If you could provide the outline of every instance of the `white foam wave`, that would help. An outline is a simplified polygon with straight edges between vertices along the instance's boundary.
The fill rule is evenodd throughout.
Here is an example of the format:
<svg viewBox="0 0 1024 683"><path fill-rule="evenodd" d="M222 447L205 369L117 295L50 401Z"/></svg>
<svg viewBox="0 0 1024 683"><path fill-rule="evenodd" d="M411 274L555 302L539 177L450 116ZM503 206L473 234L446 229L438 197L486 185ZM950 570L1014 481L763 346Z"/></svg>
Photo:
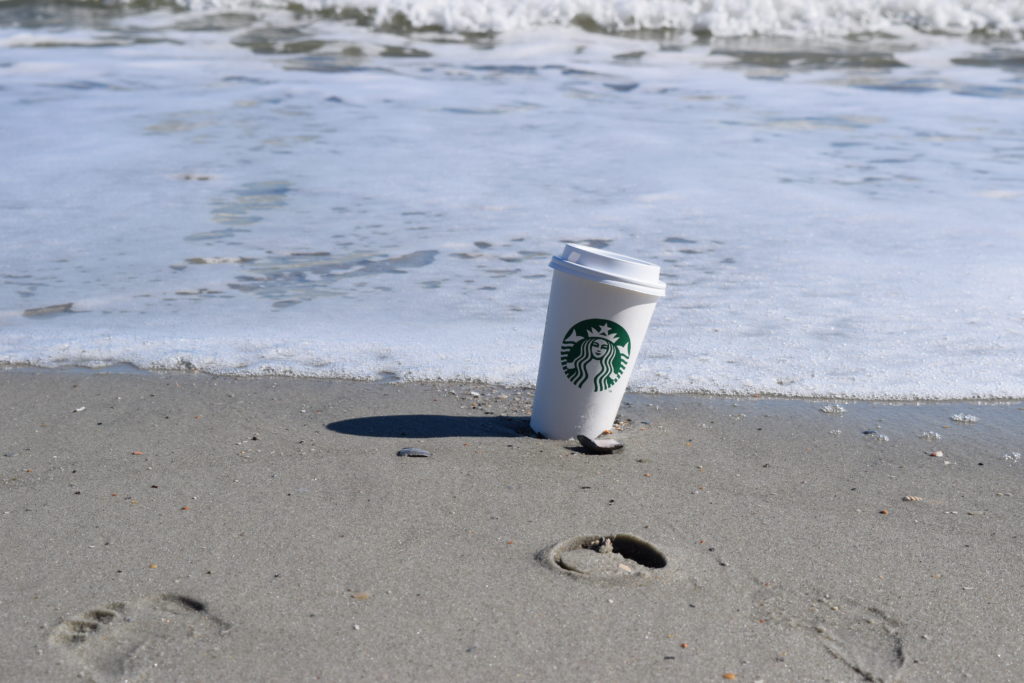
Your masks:
<svg viewBox="0 0 1024 683"><path fill-rule="evenodd" d="M1024 32L1024 0L173 0L174 4L195 11L245 11L284 8L343 14L346 10L366 16L377 26L410 25L414 28L438 27L455 32L504 32L535 27L587 22L609 31L666 29L722 36L778 35L802 37L841 36L864 33L899 33L912 30L930 33L966 34L975 32L1018 35Z"/></svg>
<svg viewBox="0 0 1024 683"><path fill-rule="evenodd" d="M301 29L280 30L240 17L246 32L191 30L214 22L133 14L118 31L82 27L0 30L0 106L5 114L0 156L20 161L0 197L0 364L101 366L128 362L144 368L198 369L216 373L403 379L469 379L528 386L535 376L550 276L547 259L566 240L588 240L659 263L669 288L642 349L631 387L652 391L896 399L1023 398L1024 298L1021 287L1020 101L1015 51L956 38L918 40L927 47L899 51L899 66L867 69L831 62L833 51L799 53L794 60L829 58L809 70L702 45L667 51L645 37L608 36L555 27L516 33L481 51L474 42L389 35L340 22L301 20ZM269 53L244 48L254 37L277 43ZM382 56L399 43L417 58ZM888 55L887 40L864 43Z"/></svg>

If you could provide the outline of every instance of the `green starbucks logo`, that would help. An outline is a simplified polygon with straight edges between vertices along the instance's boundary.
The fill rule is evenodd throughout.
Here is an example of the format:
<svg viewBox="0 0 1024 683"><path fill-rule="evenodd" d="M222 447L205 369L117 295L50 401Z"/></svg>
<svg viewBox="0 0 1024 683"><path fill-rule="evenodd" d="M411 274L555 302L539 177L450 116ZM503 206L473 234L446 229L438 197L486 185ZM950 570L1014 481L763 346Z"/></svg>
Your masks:
<svg viewBox="0 0 1024 683"><path fill-rule="evenodd" d="M587 319L576 324L568 332L562 341L560 359L562 368L570 382L580 388L586 388L598 391L609 389L621 378L628 363L631 351L629 335L623 327L611 321L600 319Z"/></svg>

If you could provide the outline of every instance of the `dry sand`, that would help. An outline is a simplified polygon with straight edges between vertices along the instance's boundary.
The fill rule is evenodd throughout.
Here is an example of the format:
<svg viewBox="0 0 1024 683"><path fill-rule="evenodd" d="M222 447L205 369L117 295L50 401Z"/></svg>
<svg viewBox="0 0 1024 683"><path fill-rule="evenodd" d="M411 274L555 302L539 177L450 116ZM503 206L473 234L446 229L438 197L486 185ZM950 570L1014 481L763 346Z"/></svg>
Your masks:
<svg viewBox="0 0 1024 683"><path fill-rule="evenodd" d="M11 370L0 372L0 610L6 625L0 643L0 678L4 681L578 680L817 681L1018 680L1024 671L1021 512L1024 478L1024 409L1021 405L844 403L845 412L822 412L827 402L629 395L622 409L624 450L608 455L583 455L572 442L541 441L526 435L530 393L490 386ZM432 457L398 457L403 446L427 449ZM950 420L958 413L977 417L974 423Z"/></svg>

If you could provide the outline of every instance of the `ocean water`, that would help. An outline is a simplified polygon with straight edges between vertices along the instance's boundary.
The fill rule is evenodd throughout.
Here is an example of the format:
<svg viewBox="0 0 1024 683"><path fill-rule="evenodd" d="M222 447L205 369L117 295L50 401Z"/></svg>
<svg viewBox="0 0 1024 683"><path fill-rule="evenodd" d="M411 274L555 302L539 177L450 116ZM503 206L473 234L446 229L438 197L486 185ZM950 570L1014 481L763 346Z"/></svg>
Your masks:
<svg viewBox="0 0 1024 683"><path fill-rule="evenodd" d="M583 242L657 262L668 285L630 385L636 390L863 398L1024 398L1024 3L1020 0L761 0L757 2L566 0L369 0L114 2L0 2L0 364L105 366L118 363L213 372L394 379L474 379L528 386L535 378L551 271L546 264L566 241Z"/></svg>

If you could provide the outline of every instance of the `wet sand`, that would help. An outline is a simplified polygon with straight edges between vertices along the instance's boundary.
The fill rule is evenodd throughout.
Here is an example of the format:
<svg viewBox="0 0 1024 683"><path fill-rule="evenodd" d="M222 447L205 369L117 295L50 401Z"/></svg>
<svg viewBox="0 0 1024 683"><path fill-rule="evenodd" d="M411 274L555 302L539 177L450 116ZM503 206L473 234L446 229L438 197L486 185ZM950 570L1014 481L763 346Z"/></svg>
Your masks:
<svg viewBox="0 0 1024 683"><path fill-rule="evenodd" d="M583 455L575 444L528 436L529 391L470 384L393 384L300 379L9 370L0 373L0 608L7 624L0 645L0 681L145 680L642 680L857 681L1016 680L1024 669L1021 505L1024 495L1024 424L1024 404L840 402L842 413L823 401L628 395L622 410L621 451L608 455ZM403 447L427 449L431 457L398 457Z"/></svg>

